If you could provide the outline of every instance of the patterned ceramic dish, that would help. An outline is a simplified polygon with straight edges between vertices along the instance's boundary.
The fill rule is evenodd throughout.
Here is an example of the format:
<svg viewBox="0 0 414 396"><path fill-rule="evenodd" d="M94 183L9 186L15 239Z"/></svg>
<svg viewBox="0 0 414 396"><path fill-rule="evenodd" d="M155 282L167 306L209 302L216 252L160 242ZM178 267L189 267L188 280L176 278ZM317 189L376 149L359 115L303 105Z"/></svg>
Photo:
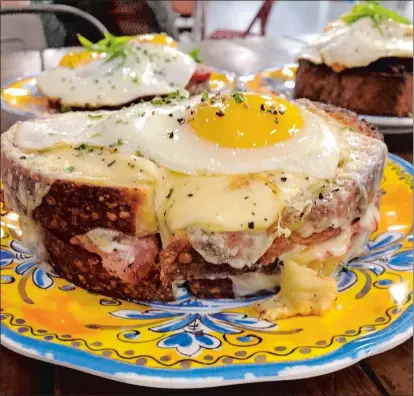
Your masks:
<svg viewBox="0 0 414 396"><path fill-rule="evenodd" d="M283 94L288 97L292 97L294 86L295 88L295 79L297 68L297 64L288 64L281 68L274 68L265 70L259 73L241 77L239 79L240 88L249 91L258 92L266 94ZM381 128L381 132L390 134L401 133L412 133L413 123L413 117L393 117L379 116L361 115L360 117L373 124Z"/></svg>
<svg viewBox="0 0 414 396"><path fill-rule="evenodd" d="M153 303L128 302L91 293L74 286L55 274L44 264L38 264L19 242L18 216L2 207L1 240L1 341L3 345L21 354L124 382L156 387L183 388L207 387L259 381L269 381L310 377L327 373L346 367L365 357L387 350L403 342L412 335L413 261L411 225L412 215L412 166L397 157L390 155L381 187L383 192L379 229L371 238L366 255L351 262L347 271L341 273L337 279L340 294L335 307L324 317L298 317L271 322L258 318L251 305L260 298L241 300L200 300L188 295L185 289L180 290L180 298L172 303Z"/></svg>
<svg viewBox="0 0 414 396"><path fill-rule="evenodd" d="M1 89L1 107L9 112L27 117L37 117L35 118L47 117L56 111L48 106L48 99L38 89L36 83L36 76L27 76L9 82L3 85ZM231 73L214 70L209 81L209 89L211 93L224 92L230 92L235 88L236 84L235 76Z"/></svg>

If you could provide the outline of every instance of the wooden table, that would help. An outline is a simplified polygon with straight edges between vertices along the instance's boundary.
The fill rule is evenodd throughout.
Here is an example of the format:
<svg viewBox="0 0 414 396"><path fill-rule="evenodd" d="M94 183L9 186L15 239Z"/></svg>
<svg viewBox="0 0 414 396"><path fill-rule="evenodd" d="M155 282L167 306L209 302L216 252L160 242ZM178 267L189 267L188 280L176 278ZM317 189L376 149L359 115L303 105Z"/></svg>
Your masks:
<svg viewBox="0 0 414 396"><path fill-rule="evenodd" d="M154 389L122 384L66 368L23 357L1 346L0 381L0 396L47 395L158 395L181 396L198 394L196 396L233 394L248 395L317 395L354 396L399 395L404 396L413 394L413 344L411 339L395 349L366 359L350 367L334 373L310 379L242 385L209 389L193 390L172 390ZM36 51L20 52L2 56L1 69L1 83L20 76L37 73L45 68L54 67L62 54L62 50L47 50L41 53ZM257 66L269 64L272 60L260 60L260 52L250 59L251 64L242 66L234 56L239 51L242 60L254 45L250 41L245 47L234 43L231 48L232 56L227 57L227 64L223 65L223 57L220 58L220 65L215 65L213 56L208 59L208 63L237 73L242 69L246 72L253 72ZM385 139L390 151L412 162L413 158L412 145L412 134L405 135L387 135ZM1 110L1 133L20 118ZM257 43L258 47L265 48L272 46L276 48L283 48L277 40L273 43L265 42ZM216 52L207 47L203 48L207 55Z"/></svg>

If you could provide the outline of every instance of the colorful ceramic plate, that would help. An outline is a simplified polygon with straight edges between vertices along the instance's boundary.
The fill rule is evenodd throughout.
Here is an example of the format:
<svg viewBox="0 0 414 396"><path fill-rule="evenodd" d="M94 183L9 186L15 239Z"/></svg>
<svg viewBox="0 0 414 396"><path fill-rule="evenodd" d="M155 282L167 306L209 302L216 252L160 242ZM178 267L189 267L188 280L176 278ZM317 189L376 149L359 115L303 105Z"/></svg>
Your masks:
<svg viewBox="0 0 414 396"><path fill-rule="evenodd" d="M334 308L324 317L298 317L272 322L260 319L252 308L252 302L261 298L238 300L200 300L188 295L185 289L180 289L179 299L172 303L150 302L129 302L87 292L60 278L44 264L38 264L26 249L19 243L20 235L17 215L2 208L1 242L1 341L4 346L24 355L124 382L155 387L180 388L208 387L248 382L281 380L316 376L346 367L370 355L385 351L401 343L412 335L413 261L411 226L412 214L412 166L391 154L381 186L383 192L379 230L371 237L366 255L350 263L348 269L337 277L339 297Z"/></svg>
<svg viewBox="0 0 414 396"><path fill-rule="evenodd" d="M241 88L247 91L252 91L266 94L270 94L274 93L286 95L288 97L292 97L295 84L295 79L297 68L297 64L289 64L281 68L272 68L259 73L241 77L239 79ZM413 122L413 117L393 117L379 116L361 115L360 117L373 124L381 128L382 133L389 130L389 133L407 133L412 132ZM385 127L388 129L383 129Z"/></svg>
<svg viewBox="0 0 414 396"><path fill-rule="evenodd" d="M47 98L38 90L36 83L36 76L29 76L17 79L3 85L1 89L1 107L6 110L12 113L27 117L34 117L38 118L45 117L56 112L49 107ZM209 90L214 93L221 92L230 92L235 88L236 84L235 77L233 74L216 70L212 74L209 83Z"/></svg>

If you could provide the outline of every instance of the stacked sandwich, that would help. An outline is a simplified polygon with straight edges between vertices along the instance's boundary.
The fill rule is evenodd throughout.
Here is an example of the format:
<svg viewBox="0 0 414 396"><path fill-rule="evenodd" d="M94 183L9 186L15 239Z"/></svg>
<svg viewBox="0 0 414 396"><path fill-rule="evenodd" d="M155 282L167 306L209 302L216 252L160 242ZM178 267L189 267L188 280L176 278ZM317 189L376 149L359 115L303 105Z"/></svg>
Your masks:
<svg viewBox="0 0 414 396"><path fill-rule="evenodd" d="M174 284L187 283L192 293L203 298L228 298L280 291L267 305L258 307L263 315L271 318L324 313L336 299L336 285L332 278L351 258L360 253L369 234L377 228L379 187L387 150L376 129L358 119L354 113L305 100L290 102L278 97L249 94L188 96L183 91L155 103L147 102L116 111L66 113L49 118L18 123L2 136L2 172L6 205L20 214L24 243L65 278L89 290L105 294L138 300L174 300Z"/></svg>

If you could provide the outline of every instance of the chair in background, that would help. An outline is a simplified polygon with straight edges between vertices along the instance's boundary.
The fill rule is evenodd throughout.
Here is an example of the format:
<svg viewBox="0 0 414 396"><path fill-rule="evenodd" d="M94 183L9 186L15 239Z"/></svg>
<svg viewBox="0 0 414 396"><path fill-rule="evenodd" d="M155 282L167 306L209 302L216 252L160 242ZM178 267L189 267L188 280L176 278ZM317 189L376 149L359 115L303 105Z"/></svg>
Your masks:
<svg viewBox="0 0 414 396"><path fill-rule="evenodd" d="M262 5L258 12L248 27L245 31L241 31L221 29L215 31L207 38L218 40L225 39L244 38L251 35L255 35L251 31L251 30L256 22L260 20L260 36L266 36L266 28L269 16L273 7L275 0L265 0Z"/></svg>

